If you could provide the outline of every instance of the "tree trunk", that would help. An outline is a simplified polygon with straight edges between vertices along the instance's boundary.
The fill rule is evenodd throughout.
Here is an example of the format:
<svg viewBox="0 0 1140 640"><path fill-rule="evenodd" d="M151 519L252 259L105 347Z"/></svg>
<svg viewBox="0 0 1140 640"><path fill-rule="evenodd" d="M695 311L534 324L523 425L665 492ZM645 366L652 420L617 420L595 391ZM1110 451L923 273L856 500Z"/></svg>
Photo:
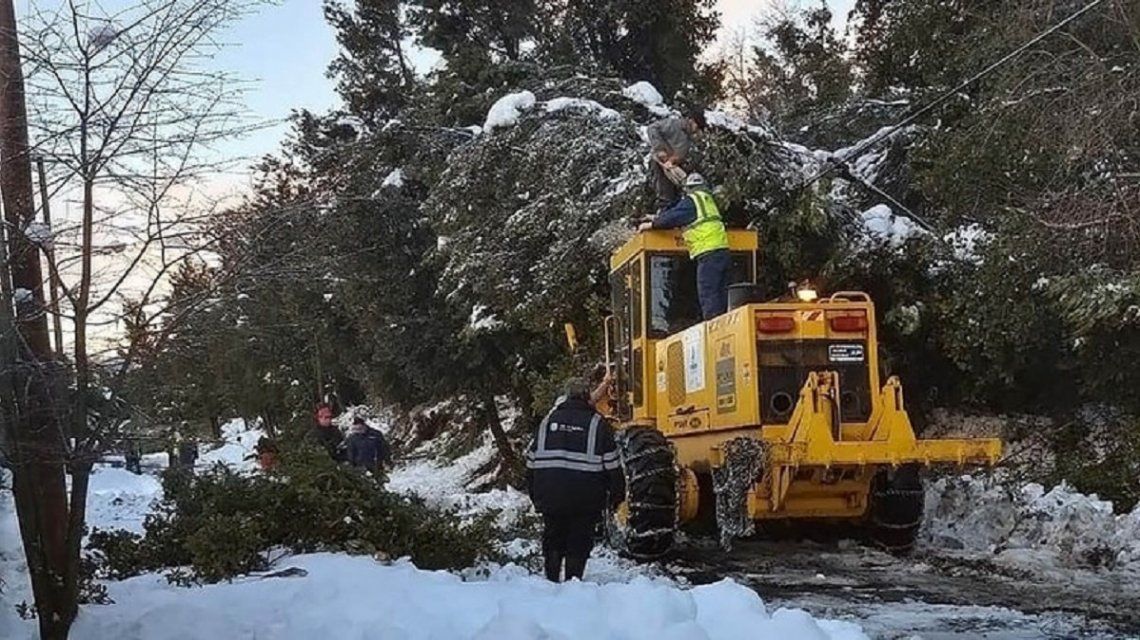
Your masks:
<svg viewBox="0 0 1140 640"><path fill-rule="evenodd" d="M220 441L222 439L221 422L219 416L213 414L210 419L211 434L214 440Z"/></svg>
<svg viewBox="0 0 1140 640"><path fill-rule="evenodd" d="M8 230L9 261L16 302L16 322L20 340L16 376L19 389L10 426L13 464L13 493L39 621L41 638L48 640L65 639L77 612L72 566L78 564L78 553L73 559L68 543L69 518L65 474L66 444L54 410L51 383L51 347L46 314L39 251L27 241L23 231L34 219L33 193L23 80L13 0L0 0L0 185Z"/></svg>
<svg viewBox="0 0 1140 640"><path fill-rule="evenodd" d="M484 417L503 462L507 467L513 467L518 461L518 457L503 427L497 405L493 396L487 395L482 400Z"/></svg>

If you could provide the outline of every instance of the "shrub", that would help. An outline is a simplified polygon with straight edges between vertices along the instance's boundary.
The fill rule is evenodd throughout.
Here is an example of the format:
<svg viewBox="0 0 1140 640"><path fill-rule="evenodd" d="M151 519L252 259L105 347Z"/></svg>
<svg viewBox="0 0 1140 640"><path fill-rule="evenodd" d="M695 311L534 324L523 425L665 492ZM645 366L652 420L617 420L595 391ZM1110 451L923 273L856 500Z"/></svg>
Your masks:
<svg viewBox="0 0 1140 640"><path fill-rule="evenodd" d="M180 581L215 582L268 567L267 550L280 547L298 553L328 550L368 553L387 558L408 557L423 569L454 569L468 567L490 554L494 530L490 517L462 523L453 512L432 510L421 501L386 491L374 477L331 463L323 451L300 448L284 451L279 467L268 475L242 475L220 465L199 475L170 470L164 478L165 497L145 523L144 537L124 532L93 532L89 545L100 565L100 575L118 579L164 568L187 567L173 575Z"/></svg>

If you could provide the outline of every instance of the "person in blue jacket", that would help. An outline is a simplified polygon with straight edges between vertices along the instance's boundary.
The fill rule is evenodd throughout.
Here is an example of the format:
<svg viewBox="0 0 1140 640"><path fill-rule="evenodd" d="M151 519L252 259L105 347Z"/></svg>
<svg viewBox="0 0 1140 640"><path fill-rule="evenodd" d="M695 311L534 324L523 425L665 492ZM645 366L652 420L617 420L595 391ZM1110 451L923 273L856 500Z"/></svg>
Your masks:
<svg viewBox="0 0 1140 640"><path fill-rule="evenodd" d="M354 420L352 429L346 441L346 449L348 462L353 466L377 473L383 470L384 465L391 462L391 457L388 445L382 433L369 427L363 417L357 416Z"/></svg>
<svg viewBox="0 0 1140 640"><path fill-rule="evenodd" d="M690 173L684 183L686 196L655 217L639 226L639 231L647 231L651 229L683 229L683 236L691 258L697 262L697 287L703 319L708 320L726 312L728 304L727 295L731 257L729 251L728 233L716 203L704 178L699 173Z"/></svg>

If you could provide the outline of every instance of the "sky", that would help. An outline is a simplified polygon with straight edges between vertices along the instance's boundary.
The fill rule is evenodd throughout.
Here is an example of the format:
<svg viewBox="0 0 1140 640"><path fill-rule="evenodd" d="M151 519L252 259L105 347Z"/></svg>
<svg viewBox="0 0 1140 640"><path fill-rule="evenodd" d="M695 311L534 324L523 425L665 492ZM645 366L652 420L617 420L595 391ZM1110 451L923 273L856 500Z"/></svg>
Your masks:
<svg viewBox="0 0 1140 640"><path fill-rule="evenodd" d="M275 4L247 17L220 38L227 44L211 63L217 69L229 71L251 82L246 97L251 116L270 125L218 149L220 156L244 159L236 166L247 167L260 157L275 151L290 128L286 120L293 110L300 109L322 112L336 108L340 102L335 90L335 83L326 74L329 63L335 58L338 48L333 30L324 19L321 0L274 0ZM722 28L717 41L709 48L712 53L734 34L749 27L760 13L775 7L813 3L817 0L718 0L717 7L722 17ZM841 28L855 0L826 0L835 15L836 26ZM63 0L17 0L18 12L27 13L31 7L47 8ZM133 4L131 0L88 0L98 2L110 12ZM418 66L428 69L436 58L429 53L416 60Z"/></svg>
<svg viewBox="0 0 1140 640"><path fill-rule="evenodd" d="M254 158L276 150L288 127L283 121L292 109L305 108L318 112L334 108L339 104L334 84L324 73L337 53L334 30L324 21L319 0L281 0L280 5L268 8L244 20L224 39L233 44L215 61L219 66L255 82L249 94L249 107L256 117L281 123L231 144L230 155ZM715 48L734 32L751 24L756 16L775 2L786 5L788 0L719 0L718 9L722 15L722 31ZM837 26L841 27L855 0L828 0ZM430 67L430 56L423 62Z"/></svg>

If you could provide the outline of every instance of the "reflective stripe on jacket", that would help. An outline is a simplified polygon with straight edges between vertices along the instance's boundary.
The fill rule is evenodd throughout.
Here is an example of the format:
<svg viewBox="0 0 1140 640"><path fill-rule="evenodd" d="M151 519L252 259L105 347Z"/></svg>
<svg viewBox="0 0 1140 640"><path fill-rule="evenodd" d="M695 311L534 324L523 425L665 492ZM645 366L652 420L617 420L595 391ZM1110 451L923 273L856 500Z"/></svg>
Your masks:
<svg viewBox="0 0 1140 640"><path fill-rule="evenodd" d="M624 498L624 479L612 428L585 399L571 398L560 401L539 425L526 455L527 489L540 513L568 514L599 513L609 504Z"/></svg>
<svg viewBox="0 0 1140 640"><path fill-rule="evenodd" d="M547 447L547 434L551 432L557 433L561 430L576 430L579 426L551 421L551 413L542 423L537 434L535 450L527 452L527 467L531 469L563 469L596 473L620 468L620 461L616 449L603 453L599 453L598 444L598 433L602 417L596 414L586 428L587 436L584 452L579 452L562 449L551 449Z"/></svg>
<svg viewBox="0 0 1140 640"><path fill-rule="evenodd" d="M708 252L729 247L728 234L713 196L705 190L697 189L688 195L696 207L696 220L686 227L682 234L690 253L690 257L695 258Z"/></svg>

